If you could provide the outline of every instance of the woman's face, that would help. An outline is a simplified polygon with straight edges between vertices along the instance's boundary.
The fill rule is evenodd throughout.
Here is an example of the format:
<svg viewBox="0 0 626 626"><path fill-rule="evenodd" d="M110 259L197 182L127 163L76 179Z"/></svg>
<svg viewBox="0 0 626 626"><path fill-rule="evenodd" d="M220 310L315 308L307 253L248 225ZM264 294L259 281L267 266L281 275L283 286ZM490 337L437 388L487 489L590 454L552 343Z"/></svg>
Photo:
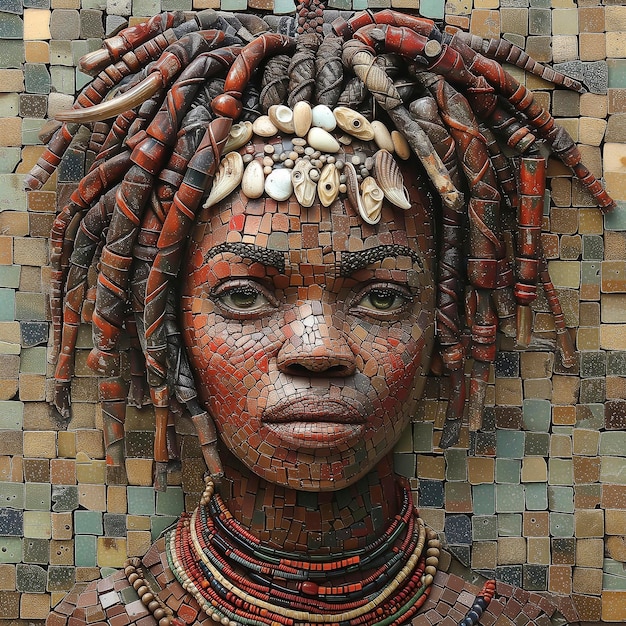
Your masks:
<svg viewBox="0 0 626 626"><path fill-rule="evenodd" d="M328 209L316 202L311 208L300 207L294 196L280 203L264 196L252 201L238 191L205 213L195 227L182 292L182 327L200 398L215 421L224 444L252 471L271 482L302 490L333 490L348 486L370 470L393 447L415 411L427 371L434 333L434 292L429 218L415 176L404 175L414 207L406 212L385 201L382 218L376 226L365 224L346 200L337 199Z"/></svg>

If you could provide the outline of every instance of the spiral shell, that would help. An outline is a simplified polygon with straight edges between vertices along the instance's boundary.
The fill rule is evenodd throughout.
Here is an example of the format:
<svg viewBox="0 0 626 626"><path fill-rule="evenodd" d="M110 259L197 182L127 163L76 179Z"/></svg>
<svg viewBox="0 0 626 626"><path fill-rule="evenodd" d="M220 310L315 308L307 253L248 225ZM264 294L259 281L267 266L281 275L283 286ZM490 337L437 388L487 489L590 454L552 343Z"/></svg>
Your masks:
<svg viewBox="0 0 626 626"><path fill-rule="evenodd" d="M251 138L253 133L251 121L245 121L233 125L231 129L223 150L223 154L227 154L233 150L237 150L246 144Z"/></svg>
<svg viewBox="0 0 626 626"><path fill-rule="evenodd" d="M338 125L342 130L351 135L363 140L372 140L374 137L374 131L369 121L364 116L350 108L343 106L339 106L333 110Z"/></svg>
<svg viewBox="0 0 626 626"><path fill-rule="evenodd" d="M328 207L335 201L339 193L340 177L339 172L334 164L328 163L322 170L318 184L318 196L323 206Z"/></svg>
<svg viewBox="0 0 626 626"><path fill-rule="evenodd" d="M311 207L315 201L317 188L317 183L311 177L311 170L315 168L309 160L298 160L291 173L291 178L295 195L300 205L304 207Z"/></svg>
<svg viewBox="0 0 626 626"><path fill-rule="evenodd" d="M380 221L384 196L383 192L373 177L369 176L364 179L361 185L361 201L359 205L359 211L364 220L371 224L375 224Z"/></svg>
<svg viewBox="0 0 626 626"><path fill-rule="evenodd" d="M209 195L203 207L208 208L215 205L231 193L242 181L244 170L243 158L239 152L230 152L221 162L217 172Z"/></svg>
<svg viewBox="0 0 626 626"><path fill-rule="evenodd" d="M396 206L406 210L411 207L411 202L398 165L392 155L386 150L378 150L374 156L374 176L378 184L383 191L388 200Z"/></svg>

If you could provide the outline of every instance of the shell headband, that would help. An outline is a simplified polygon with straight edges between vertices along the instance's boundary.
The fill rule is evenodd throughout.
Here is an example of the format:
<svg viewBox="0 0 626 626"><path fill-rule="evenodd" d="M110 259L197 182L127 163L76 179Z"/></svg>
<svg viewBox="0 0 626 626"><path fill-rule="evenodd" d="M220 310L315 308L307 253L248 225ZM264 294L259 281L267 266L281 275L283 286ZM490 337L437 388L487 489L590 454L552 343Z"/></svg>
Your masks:
<svg viewBox="0 0 626 626"><path fill-rule="evenodd" d="M323 206L328 207L341 195L346 196L365 221L375 225L380 219L384 197L397 207L407 210L411 205L400 170L392 155L393 151L406 160L411 154L405 138L395 130L393 136L382 122L370 122L361 114L346 107L339 107L333 111L325 105L318 105L312 109L307 102L299 102L293 110L283 104L270 107L268 115L234 125L231 130L224 149L225 156L220 163L209 196L202 207L207 208L216 204L240 185L248 198L257 198L265 193L275 201L285 201L294 193L300 205L310 208L318 197ZM343 153L342 146L353 144L353 140L374 141L379 148L373 156ZM263 153L256 153L252 146L245 147L243 156L237 151L248 143L254 135L267 139ZM287 134L295 134L286 150L284 138L280 152L275 150L272 139ZM336 139L331 132L337 128L344 133Z"/></svg>

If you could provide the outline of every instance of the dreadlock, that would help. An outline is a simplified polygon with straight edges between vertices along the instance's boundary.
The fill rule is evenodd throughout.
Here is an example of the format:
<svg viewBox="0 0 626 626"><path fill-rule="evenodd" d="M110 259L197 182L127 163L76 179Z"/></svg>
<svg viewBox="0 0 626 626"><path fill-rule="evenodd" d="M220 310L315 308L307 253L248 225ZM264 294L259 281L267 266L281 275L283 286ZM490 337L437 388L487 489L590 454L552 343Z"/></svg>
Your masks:
<svg viewBox="0 0 626 626"><path fill-rule="evenodd" d="M549 277L540 242L546 165L538 146L543 145L569 166L606 212L615 204L585 166L571 137L533 99L532 94L501 67L500 62L510 62L565 87L584 92L582 84L538 64L510 43L441 32L432 21L389 11L359 13L347 20L313 0L299 5L296 18L201 12L186 21L181 13L163 14L105 41L103 49L82 58L81 69L97 76L77 98L74 109L57 116L62 122L51 135L47 150L26 181L31 189L39 188L55 170L81 124L91 129L88 147L89 170L56 217L51 235L53 345L57 360L53 403L66 421L70 418L70 387L77 334L81 321L92 322L95 345L87 362L100 376L108 464L122 466L125 407L145 404L144 370L156 418L155 456L158 484L174 451L167 438L174 417L186 406L196 426L210 474L221 474L213 422L198 402L193 377L176 324L174 286L184 254L185 243L204 196L209 192L222 155L235 145L243 120L254 120L275 105L295 106L301 100L333 106L343 105L394 127L420 162L441 204L434 218L439 224L437 332L441 361L451 383L442 448L456 443L465 405L465 357L473 357L469 405L470 428L479 429L490 365L495 357L497 328L527 347L538 282L542 282L555 318L558 351L566 368L574 364L574 353L556 293ZM130 340L131 386L127 396L121 374L119 344L123 331ZM507 245L505 224L513 213L517 226L514 245Z"/></svg>

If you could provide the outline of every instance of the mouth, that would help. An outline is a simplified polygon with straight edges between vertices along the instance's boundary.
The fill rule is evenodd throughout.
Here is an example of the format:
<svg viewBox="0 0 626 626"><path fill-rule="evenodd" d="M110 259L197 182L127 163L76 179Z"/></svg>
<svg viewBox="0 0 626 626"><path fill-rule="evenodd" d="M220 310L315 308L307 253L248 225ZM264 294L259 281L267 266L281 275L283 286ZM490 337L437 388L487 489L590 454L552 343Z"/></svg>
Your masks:
<svg viewBox="0 0 626 626"><path fill-rule="evenodd" d="M296 399L284 400L273 406L268 408L263 412L262 421L267 428L283 441L296 448L322 448L335 447L362 436L367 418L364 410L344 400L330 399L326 396L305 396Z"/></svg>

